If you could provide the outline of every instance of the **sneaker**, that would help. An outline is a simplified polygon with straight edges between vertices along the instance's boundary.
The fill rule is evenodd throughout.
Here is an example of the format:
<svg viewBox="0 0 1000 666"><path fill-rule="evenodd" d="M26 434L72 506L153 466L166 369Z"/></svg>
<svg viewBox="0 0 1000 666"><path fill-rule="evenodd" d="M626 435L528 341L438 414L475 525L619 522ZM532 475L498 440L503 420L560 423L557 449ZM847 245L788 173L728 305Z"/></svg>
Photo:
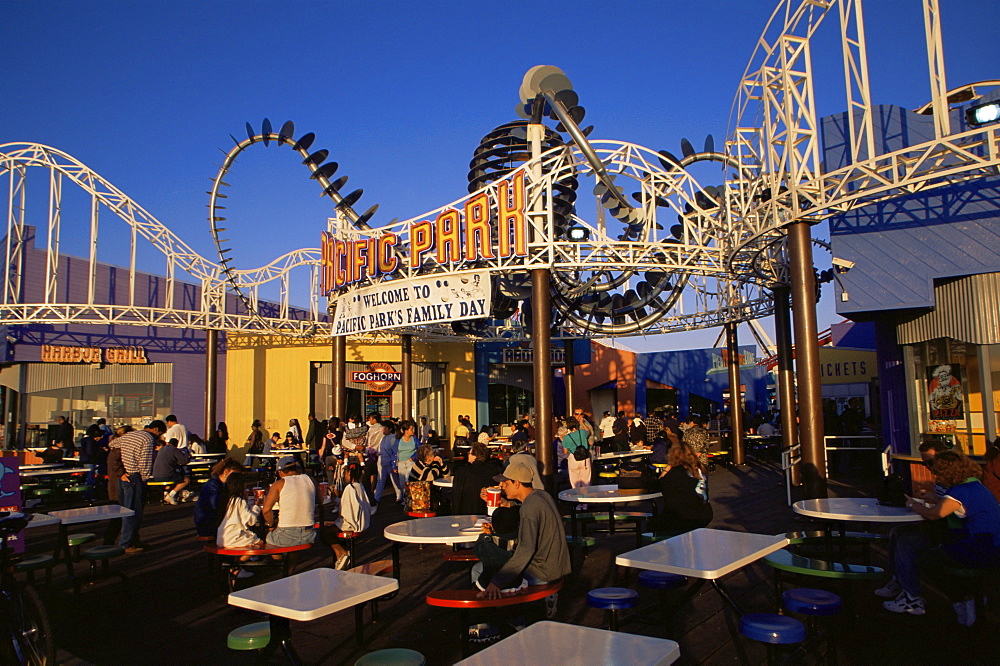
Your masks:
<svg viewBox="0 0 1000 666"><path fill-rule="evenodd" d="M340 570L345 570L348 566L350 562L350 557L349 553L345 553L345 554L338 558L335 565L335 569Z"/></svg>
<svg viewBox="0 0 1000 666"><path fill-rule="evenodd" d="M920 597L912 597L903 590L896 599L889 601L884 601L882 605L885 609L895 613L904 613L921 616L926 614L924 599Z"/></svg>
<svg viewBox="0 0 1000 666"><path fill-rule="evenodd" d="M972 627L976 622L977 618L976 614L975 601L971 599L954 603L953 607L956 613L958 624L967 627Z"/></svg>
<svg viewBox="0 0 1000 666"><path fill-rule="evenodd" d="M557 610L558 593L555 593L545 598L546 615L546 619L551 619L555 617Z"/></svg>
<svg viewBox="0 0 1000 666"><path fill-rule="evenodd" d="M953 603L953 609L955 610L958 624L962 626L967 626L967 613L966 606L964 601L961 601Z"/></svg>
<svg viewBox="0 0 1000 666"><path fill-rule="evenodd" d="M495 641L500 638L499 627L486 623L481 623L469 626L468 630L468 634L470 642L481 644Z"/></svg>
<svg viewBox="0 0 1000 666"><path fill-rule="evenodd" d="M902 591L902 589L896 577L894 575L885 585L875 590L874 593L877 597L884 599L891 600L896 599Z"/></svg>
<svg viewBox="0 0 1000 666"><path fill-rule="evenodd" d="M164 496L163 502L174 505L176 505L180 503L177 501L175 493L171 492Z"/></svg>
<svg viewBox="0 0 1000 666"><path fill-rule="evenodd" d="M254 572L248 570L244 568L241 568L235 577L238 579L243 579L255 576Z"/></svg>
<svg viewBox="0 0 1000 666"><path fill-rule="evenodd" d="M125 548L125 554L132 554L144 552L144 548L140 546L130 546Z"/></svg>

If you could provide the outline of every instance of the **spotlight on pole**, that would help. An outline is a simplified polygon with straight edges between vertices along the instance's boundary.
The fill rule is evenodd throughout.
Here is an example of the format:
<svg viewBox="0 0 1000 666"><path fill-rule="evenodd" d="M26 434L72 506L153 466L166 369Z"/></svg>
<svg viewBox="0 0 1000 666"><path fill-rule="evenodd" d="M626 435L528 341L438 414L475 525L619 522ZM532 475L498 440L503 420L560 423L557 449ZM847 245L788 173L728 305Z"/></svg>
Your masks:
<svg viewBox="0 0 1000 666"><path fill-rule="evenodd" d="M580 242L589 240L590 236L590 232L587 228L579 226L575 226L568 229L566 233L567 238L571 241Z"/></svg>
<svg viewBox="0 0 1000 666"><path fill-rule="evenodd" d="M967 109L966 114L966 119L969 125L977 126L993 122L1000 120L1000 100L978 105Z"/></svg>

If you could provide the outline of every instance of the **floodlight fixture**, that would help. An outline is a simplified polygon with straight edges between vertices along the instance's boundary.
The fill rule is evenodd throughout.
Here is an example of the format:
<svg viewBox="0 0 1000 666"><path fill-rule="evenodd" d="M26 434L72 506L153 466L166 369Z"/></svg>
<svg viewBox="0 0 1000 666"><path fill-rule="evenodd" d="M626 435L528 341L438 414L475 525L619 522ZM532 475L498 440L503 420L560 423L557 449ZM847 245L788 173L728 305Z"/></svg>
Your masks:
<svg viewBox="0 0 1000 666"><path fill-rule="evenodd" d="M977 126L994 122L1000 120L1000 100L978 105L967 109L966 114L966 119L969 125L973 126Z"/></svg>
<svg viewBox="0 0 1000 666"><path fill-rule="evenodd" d="M590 231L585 227L579 226L575 226L568 229L566 234L568 239L575 242L580 242L589 240L590 236Z"/></svg>

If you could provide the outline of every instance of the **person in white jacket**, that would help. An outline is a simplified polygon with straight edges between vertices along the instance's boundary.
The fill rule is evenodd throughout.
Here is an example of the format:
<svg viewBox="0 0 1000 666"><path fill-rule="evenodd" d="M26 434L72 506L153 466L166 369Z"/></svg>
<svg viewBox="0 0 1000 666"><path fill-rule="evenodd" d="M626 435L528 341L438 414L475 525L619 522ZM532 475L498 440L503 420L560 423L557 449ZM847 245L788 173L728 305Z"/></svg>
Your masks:
<svg viewBox="0 0 1000 666"><path fill-rule="evenodd" d="M343 473L345 486L340 501L340 515L334 522L338 529L339 533L360 533L364 531L370 526L372 510L367 494L360 481L363 469L360 465L346 465ZM335 568L339 570L346 569L351 564L350 555L346 547L348 541L334 535L332 545L336 558Z"/></svg>
<svg viewBox="0 0 1000 666"><path fill-rule="evenodd" d="M243 473L234 471L227 477L217 508L218 524L216 542L219 547L228 548L247 547L264 548L264 541L254 528L258 526L262 508L244 497L245 477ZM240 579L254 575L244 569L237 574ZM241 556L240 561L248 561L250 555Z"/></svg>

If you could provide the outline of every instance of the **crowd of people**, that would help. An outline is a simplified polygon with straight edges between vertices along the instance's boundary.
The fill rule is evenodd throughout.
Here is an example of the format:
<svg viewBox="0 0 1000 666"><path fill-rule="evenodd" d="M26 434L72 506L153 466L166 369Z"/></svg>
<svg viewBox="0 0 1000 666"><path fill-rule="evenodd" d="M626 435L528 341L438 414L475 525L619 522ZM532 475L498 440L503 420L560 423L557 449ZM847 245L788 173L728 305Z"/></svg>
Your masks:
<svg viewBox="0 0 1000 666"><path fill-rule="evenodd" d="M257 496L247 496L250 475L244 463L230 456L219 461L195 498L185 469L196 446L230 453L228 430L223 422L205 444L171 416L136 429L123 425L114 431L100 418L76 444L91 483L107 474L109 497L135 513L122 520L117 542L133 554L146 548L139 536L148 480L167 482L165 501L172 503L196 499L195 524L199 536L213 536L222 547L305 544L315 541L316 508L331 503L338 515L324 541L333 549L337 569L351 566L348 543L336 534L367 530L389 485L392 498L411 511L441 511L464 515L486 515L488 489L500 487L503 498L491 525L474 547L481 563L473 570L472 582L486 598L559 578L570 571L561 515L542 482L541 466L530 449L537 433L527 415L512 424L508 450L500 457L490 449L497 435L485 427L477 431L469 416L459 416L452 453L464 452L463 464L455 465L424 416L417 421L368 414L363 420L356 415L319 421L310 413L304 435L296 419L291 419L285 436L265 437L259 421L254 421L246 441L248 452L307 451L308 458L280 457L275 468L278 478ZM949 568L1000 568L1000 439L990 447L985 466L935 440L920 445L922 459L934 476L934 489L907 497L907 506L927 520L894 527L889 544L889 581L875 592L890 612L924 615L923 583L933 578L952 598L959 623L970 626L976 619L970 591L940 573ZM591 485L600 451L650 450L649 481L662 495L649 527L657 534L674 535L709 525L714 515L708 493L707 451L712 423L694 414L683 421L669 410L650 416L606 412L596 425L582 408L557 421L553 446L571 488ZM67 447L56 437L41 457L47 462L61 459ZM452 476L452 490L446 503L431 482ZM762 436L775 436L766 420L756 425ZM306 470L305 461L323 484L318 484Z"/></svg>

